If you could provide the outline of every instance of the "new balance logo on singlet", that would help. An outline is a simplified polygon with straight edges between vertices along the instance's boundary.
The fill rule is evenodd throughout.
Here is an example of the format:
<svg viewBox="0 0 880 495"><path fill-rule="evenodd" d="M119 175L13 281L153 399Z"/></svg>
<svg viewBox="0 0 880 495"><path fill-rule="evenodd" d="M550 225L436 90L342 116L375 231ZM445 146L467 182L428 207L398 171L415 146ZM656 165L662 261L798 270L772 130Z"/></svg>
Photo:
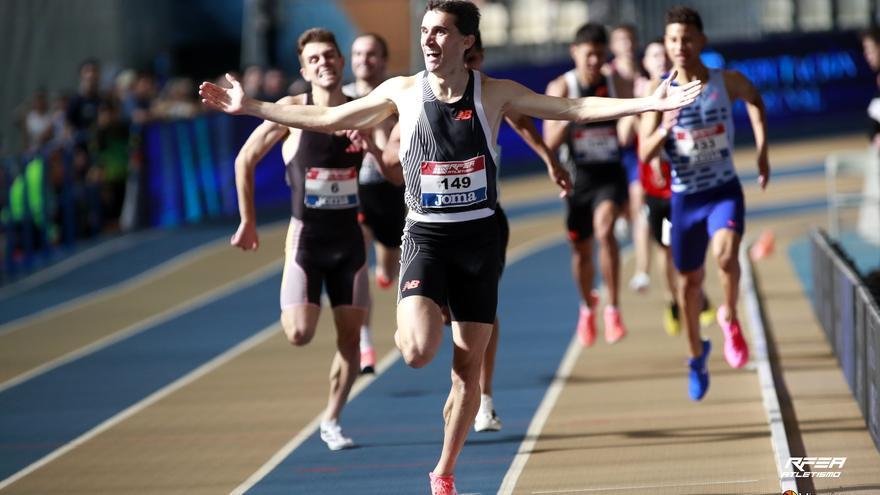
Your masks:
<svg viewBox="0 0 880 495"><path fill-rule="evenodd" d="M469 120L471 119L473 115L473 111L471 110L460 110L453 119L459 121L465 120Z"/></svg>

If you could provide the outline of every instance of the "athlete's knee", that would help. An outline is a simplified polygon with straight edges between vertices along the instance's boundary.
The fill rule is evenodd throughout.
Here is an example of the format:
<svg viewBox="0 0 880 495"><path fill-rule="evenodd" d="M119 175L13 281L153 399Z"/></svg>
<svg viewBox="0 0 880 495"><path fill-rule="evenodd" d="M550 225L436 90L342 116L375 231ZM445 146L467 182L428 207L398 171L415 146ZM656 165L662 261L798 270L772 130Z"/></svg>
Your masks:
<svg viewBox="0 0 880 495"><path fill-rule="evenodd" d="M702 269L689 272L685 272L680 274L681 286L685 291L700 288L702 287L704 277L704 273Z"/></svg>
<svg viewBox="0 0 880 495"><path fill-rule="evenodd" d="M474 359L467 362L454 362L451 372L452 386L459 394L480 394L480 386L479 382L481 365L483 356L479 356L480 359Z"/></svg>
<svg viewBox="0 0 880 495"><path fill-rule="evenodd" d="M574 260L583 263L590 263L592 260L592 239L590 238L573 241L571 244L572 254Z"/></svg>
<svg viewBox="0 0 880 495"><path fill-rule="evenodd" d="M731 272L735 271L739 268L739 264L737 256L732 250L723 250L715 255L720 269L725 272Z"/></svg>
<svg viewBox="0 0 880 495"><path fill-rule="evenodd" d="M616 215L614 215L612 209L607 209L602 213L598 214L594 222L594 230L597 240L601 243L606 243L614 240L614 227Z"/></svg>
<svg viewBox="0 0 880 495"><path fill-rule="evenodd" d="M281 323L286 336L289 342L295 346L303 346L309 343L312 339L316 330L306 322L300 321L291 312L283 311L281 317Z"/></svg>
<svg viewBox="0 0 880 495"><path fill-rule="evenodd" d="M420 343L414 338L412 332L404 331L398 329L395 334L395 343L407 365L413 368L421 368L427 365L433 358L435 351L429 347L426 343Z"/></svg>

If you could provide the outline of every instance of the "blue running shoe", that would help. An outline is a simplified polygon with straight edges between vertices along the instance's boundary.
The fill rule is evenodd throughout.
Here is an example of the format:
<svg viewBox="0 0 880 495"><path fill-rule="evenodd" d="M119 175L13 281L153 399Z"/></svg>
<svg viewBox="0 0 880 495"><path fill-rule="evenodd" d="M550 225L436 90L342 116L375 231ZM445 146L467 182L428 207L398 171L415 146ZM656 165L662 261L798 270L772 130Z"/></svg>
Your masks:
<svg viewBox="0 0 880 495"><path fill-rule="evenodd" d="M695 401L701 400L705 395L709 387L709 375L707 367L707 360L711 350L711 342L708 340L703 340L703 350L702 355L696 358L692 358L688 360L689 374L689 380L688 389L690 398Z"/></svg>

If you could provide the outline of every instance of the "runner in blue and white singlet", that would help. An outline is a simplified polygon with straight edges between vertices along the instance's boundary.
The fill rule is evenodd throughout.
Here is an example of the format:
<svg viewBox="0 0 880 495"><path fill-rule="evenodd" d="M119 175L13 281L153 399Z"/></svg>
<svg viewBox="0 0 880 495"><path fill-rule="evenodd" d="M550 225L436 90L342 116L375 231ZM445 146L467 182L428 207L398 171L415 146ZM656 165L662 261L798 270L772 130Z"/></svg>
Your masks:
<svg viewBox="0 0 880 495"><path fill-rule="evenodd" d="M724 304L718 308L717 318L725 337L724 354L729 366L736 368L744 366L748 359L748 348L742 336L736 313L739 277L738 251L744 227L744 206L743 192L732 161L733 130L732 101L742 99L747 108L756 141L760 185L765 188L769 175L765 111L761 95L750 81L737 71L707 69L699 56L707 41L699 14L691 8L678 6L667 11L664 44L673 66L673 76L679 84L702 79L706 87L696 101L674 113L661 114L646 114L642 117L639 144L640 159L646 163L664 150L672 167L671 225L670 242L674 264L679 272L678 281L681 319L688 334L689 353L688 392L692 400L701 400L710 386L706 362L712 345L700 335L699 314L703 304L704 256L710 240L724 294Z"/></svg>
<svg viewBox="0 0 880 495"><path fill-rule="evenodd" d="M744 199L732 157L734 130L731 104L722 70L710 70L703 94L693 105L680 110L676 124L670 130L664 148L672 168L671 243L674 264L679 271L688 272L702 267L710 238L720 229L731 229L741 236L744 230Z"/></svg>

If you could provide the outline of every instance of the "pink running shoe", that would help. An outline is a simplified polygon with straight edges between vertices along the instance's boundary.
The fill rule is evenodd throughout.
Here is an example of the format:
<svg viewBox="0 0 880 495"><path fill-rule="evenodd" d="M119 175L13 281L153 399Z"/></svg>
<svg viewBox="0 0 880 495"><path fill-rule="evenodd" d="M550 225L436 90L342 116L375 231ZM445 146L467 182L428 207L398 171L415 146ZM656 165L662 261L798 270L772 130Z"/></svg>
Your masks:
<svg viewBox="0 0 880 495"><path fill-rule="evenodd" d="M458 495L454 482L454 475L449 475L441 476L431 472L429 475L430 484L432 492L432 495Z"/></svg>
<svg viewBox="0 0 880 495"><path fill-rule="evenodd" d="M595 341L596 335L596 328L594 311L591 309L597 306L599 298L595 291L592 291L589 297L590 301L589 306L581 305L579 315L576 331L580 344L584 347L591 347Z"/></svg>
<svg viewBox="0 0 880 495"><path fill-rule="evenodd" d="M626 331L621 318L620 311L616 307L606 306L604 313L605 331L605 338L607 343L613 344L623 339L626 335Z"/></svg>
<svg viewBox="0 0 880 495"><path fill-rule="evenodd" d="M740 324L736 318L731 319L728 323L729 311L727 305L720 305L717 311L717 320L721 328L725 338L724 347L724 356L729 365L733 368L740 368L744 366L748 360L749 354L748 346L742 335Z"/></svg>

